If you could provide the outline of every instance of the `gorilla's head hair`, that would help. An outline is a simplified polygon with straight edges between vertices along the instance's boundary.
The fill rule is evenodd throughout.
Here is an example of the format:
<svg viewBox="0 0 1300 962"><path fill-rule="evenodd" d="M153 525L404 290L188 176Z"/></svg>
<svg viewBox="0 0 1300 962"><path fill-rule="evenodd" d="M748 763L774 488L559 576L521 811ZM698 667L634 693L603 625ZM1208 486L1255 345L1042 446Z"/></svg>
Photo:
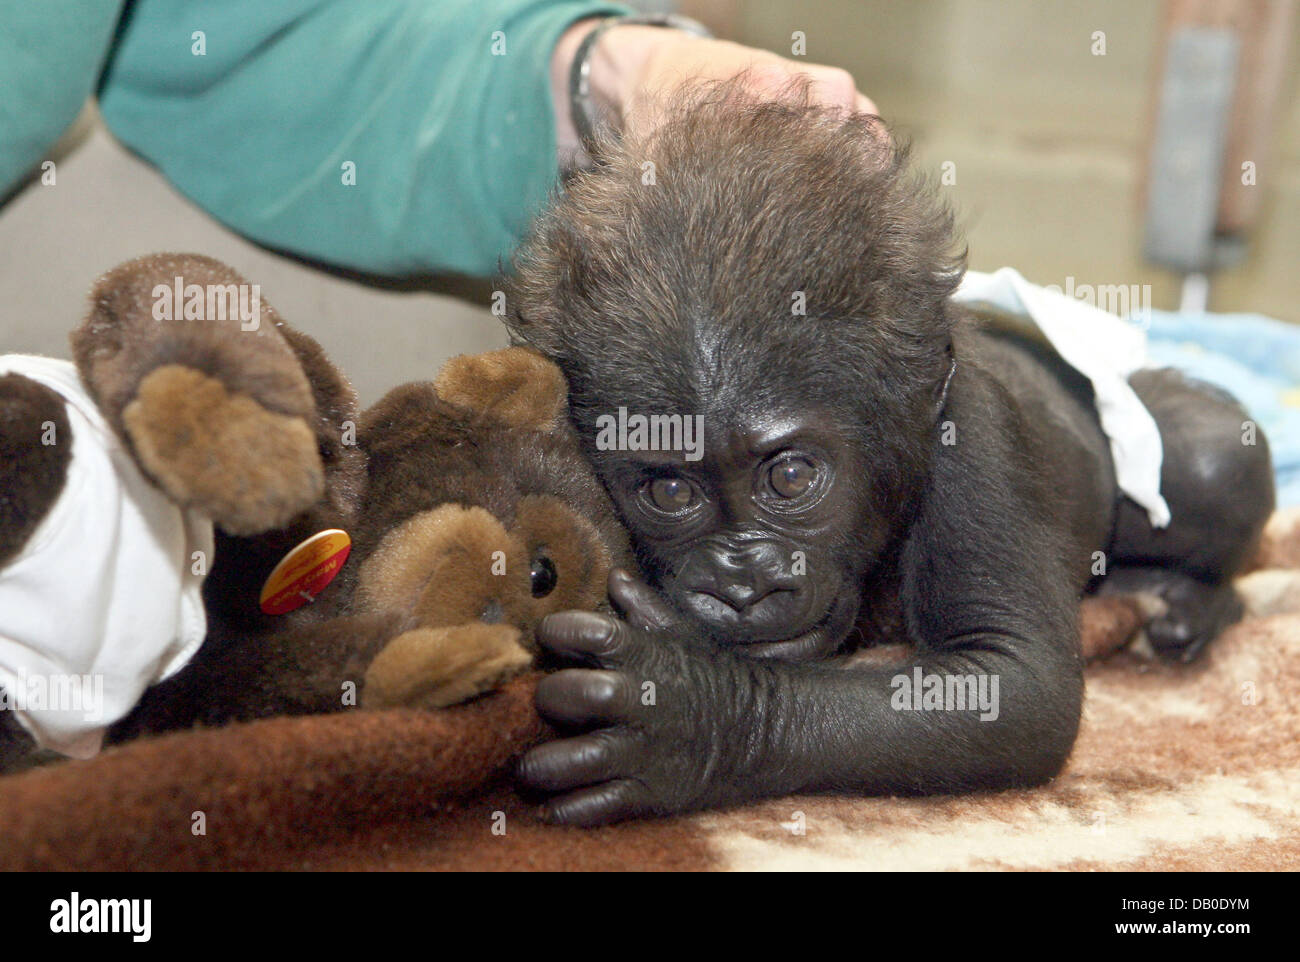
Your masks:
<svg viewBox="0 0 1300 962"><path fill-rule="evenodd" d="M665 103L653 131L598 143L594 168L575 175L539 220L515 257L507 298L507 323L512 335L557 361L570 381L574 424L590 444L595 418L618 407L651 412L704 413L820 408L852 434L881 471L906 470L921 452L916 433L933 429L936 397L950 369L951 317L945 304L964 271L965 254L954 236L953 216L929 182L908 167L908 149L891 138L880 118L814 106L807 86L792 86L777 100L758 100L740 80L684 87Z"/></svg>

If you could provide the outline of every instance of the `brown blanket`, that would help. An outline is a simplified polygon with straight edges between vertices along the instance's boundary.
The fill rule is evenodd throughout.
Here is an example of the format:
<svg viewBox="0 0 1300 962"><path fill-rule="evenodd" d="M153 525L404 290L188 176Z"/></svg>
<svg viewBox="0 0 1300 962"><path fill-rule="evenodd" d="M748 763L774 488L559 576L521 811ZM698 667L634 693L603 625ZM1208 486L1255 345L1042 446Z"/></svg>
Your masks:
<svg viewBox="0 0 1300 962"><path fill-rule="evenodd" d="M0 779L0 869L808 869L1104 868L1109 869L1300 869L1300 612L1300 511L1275 517L1255 571L1238 583L1252 613L1213 645L1208 656L1192 668L1164 666L1125 651L1090 666L1083 730L1066 771L1046 788L958 798L884 799L797 796L722 812L587 831L544 827L507 785L510 761L547 733L531 708L532 677L476 702L440 712L390 711L279 719L164 736L114 748L87 762L66 762ZM1085 642L1101 652L1131 634L1138 621L1131 607L1102 603L1085 608Z"/></svg>

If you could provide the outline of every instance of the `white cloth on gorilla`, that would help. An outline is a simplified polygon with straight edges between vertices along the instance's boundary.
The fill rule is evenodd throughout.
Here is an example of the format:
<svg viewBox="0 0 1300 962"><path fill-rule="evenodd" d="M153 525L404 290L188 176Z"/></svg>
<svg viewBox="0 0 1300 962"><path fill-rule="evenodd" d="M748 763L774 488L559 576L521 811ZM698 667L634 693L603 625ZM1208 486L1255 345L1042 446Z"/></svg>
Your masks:
<svg viewBox="0 0 1300 962"><path fill-rule="evenodd" d="M1108 438L1120 490L1146 511L1153 527L1166 527L1171 519L1170 510L1159 489L1163 450L1159 429L1149 411L1128 383L1129 376L1147 366L1146 333L1136 324L1061 292L1031 284L1013 268L1005 267L993 273L967 271L952 300L970 304L982 302L1032 320L1061 357L1092 382L1101 428Z"/></svg>

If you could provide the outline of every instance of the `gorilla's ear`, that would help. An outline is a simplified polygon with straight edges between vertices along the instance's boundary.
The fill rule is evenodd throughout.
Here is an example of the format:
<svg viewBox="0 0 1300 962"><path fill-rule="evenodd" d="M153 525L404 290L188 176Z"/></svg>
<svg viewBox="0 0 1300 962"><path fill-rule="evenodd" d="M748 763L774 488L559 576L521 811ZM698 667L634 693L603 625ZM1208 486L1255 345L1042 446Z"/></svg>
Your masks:
<svg viewBox="0 0 1300 962"><path fill-rule="evenodd" d="M553 432L567 420L567 383L559 368L538 352L525 347L510 347L496 351L455 357L446 363L434 382L436 391L443 400L493 417L515 427L547 432Z"/></svg>

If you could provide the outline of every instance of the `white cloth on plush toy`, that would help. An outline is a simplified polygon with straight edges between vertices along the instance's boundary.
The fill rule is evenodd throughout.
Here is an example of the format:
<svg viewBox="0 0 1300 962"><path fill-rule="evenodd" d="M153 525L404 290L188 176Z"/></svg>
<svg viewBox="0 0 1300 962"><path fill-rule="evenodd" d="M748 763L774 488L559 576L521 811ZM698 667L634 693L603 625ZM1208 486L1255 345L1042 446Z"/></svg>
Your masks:
<svg viewBox="0 0 1300 962"><path fill-rule="evenodd" d="M1062 358L1092 382L1101 428L1108 438L1120 491L1145 509L1153 527L1166 527L1171 519L1170 510L1159 489L1164 447L1154 419L1128 382L1128 377L1147 365L1145 332L1134 324L1076 298L1032 284L1012 268L1003 267L991 274L968 270L952 300L969 303L983 302L1032 319Z"/></svg>
<svg viewBox="0 0 1300 962"><path fill-rule="evenodd" d="M128 450L110 428L70 362L36 356L0 355L0 374L19 373L50 388L63 397L72 434L71 457L63 491L18 556L0 570L0 688L6 705L41 746L75 757L89 757L99 751L106 728L128 714L146 689L181 669L201 645L207 628L200 588L205 577L193 573L193 552L203 552L201 571L209 570L213 559L212 522L180 508L142 475Z"/></svg>

